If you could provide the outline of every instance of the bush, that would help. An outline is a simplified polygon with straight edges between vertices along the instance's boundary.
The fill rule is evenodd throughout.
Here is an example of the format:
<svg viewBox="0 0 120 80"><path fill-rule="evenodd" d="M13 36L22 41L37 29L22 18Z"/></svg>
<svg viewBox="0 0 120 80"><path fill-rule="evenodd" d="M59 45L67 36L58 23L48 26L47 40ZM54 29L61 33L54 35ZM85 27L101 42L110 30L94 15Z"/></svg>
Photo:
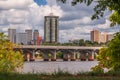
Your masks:
<svg viewBox="0 0 120 80"><path fill-rule="evenodd" d="M17 70L15 69L22 67L24 58L23 57L22 53L18 51L14 51L14 46L16 45L12 43L7 40L7 36L6 36L2 33L0 33L0 72L5 73L13 72Z"/></svg>
<svg viewBox="0 0 120 80"><path fill-rule="evenodd" d="M97 66L91 68L93 72L101 73L105 73L104 72L103 68L97 65Z"/></svg>

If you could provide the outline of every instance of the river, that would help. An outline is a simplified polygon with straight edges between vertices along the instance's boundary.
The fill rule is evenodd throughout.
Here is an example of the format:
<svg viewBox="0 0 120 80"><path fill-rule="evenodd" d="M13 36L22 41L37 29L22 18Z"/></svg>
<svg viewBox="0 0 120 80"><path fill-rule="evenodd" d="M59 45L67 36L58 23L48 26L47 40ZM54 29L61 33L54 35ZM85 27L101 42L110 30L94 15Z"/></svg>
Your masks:
<svg viewBox="0 0 120 80"><path fill-rule="evenodd" d="M40 61L37 61L33 62L25 62L22 71L20 68L19 72L24 73L51 73L59 71L63 70L61 71L66 71L72 74L74 74L80 72L86 72L90 71L91 67L95 66L96 64L97 66L98 61L57 61L53 62L49 61L50 62Z"/></svg>

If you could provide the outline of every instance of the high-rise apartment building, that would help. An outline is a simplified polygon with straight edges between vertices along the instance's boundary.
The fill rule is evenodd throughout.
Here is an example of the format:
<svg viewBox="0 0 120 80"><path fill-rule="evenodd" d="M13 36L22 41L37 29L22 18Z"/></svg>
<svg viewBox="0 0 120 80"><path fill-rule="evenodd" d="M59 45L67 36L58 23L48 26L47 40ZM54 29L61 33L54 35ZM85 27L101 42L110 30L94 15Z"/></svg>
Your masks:
<svg viewBox="0 0 120 80"><path fill-rule="evenodd" d="M16 36L16 42L17 44L21 44L26 45L27 43L27 33L17 33Z"/></svg>
<svg viewBox="0 0 120 80"><path fill-rule="evenodd" d="M8 38L10 41L11 42L16 43L16 29L8 29Z"/></svg>
<svg viewBox="0 0 120 80"><path fill-rule="evenodd" d="M112 34L107 34L107 41L111 41L113 39L114 35Z"/></svg>
<svg viewBox="0 0 120 80"><path fill-rule="evenodd" d="M92 42L96 42L100 43L100 32L98 30L95 30L91 31L91 40Z"/></svg>
<svg viewBox="0 0 120 80"><path fill-rule="evenodd" d="M44 42L53 43L57 43L58 41L58 37L59 39L58 35L59 36L58 32L59 33L58 27L59 23L58 21L59 17L57 16L52 15L54 14L50 14L50 16L45 16L44 27Z"/></svg>
<svg viewBox="0 0 120 80"><path fill-rule="evenodd" d="M26 29L25 31L27 35L27 44L31 44L32 38L32 29Z"/></svg>
<svg viewBox="0 0 120 80"><path fill-rule="evenodd" d="M34 45L37 45L37 40L39 36L39 31L38 30L34 30L33 35L33 41Z"/></svg>
<svg viewBox="0 0 120 80"><path fill-rule="evenodd" d="M100 42L105 43L107 42L107 34L104 32L102 32L100 38Z"/></svg>
<svg viewBox="0 0 120 80"><path fill-rule="evenodd" d="M99 42L105 43L112 40L114 36L113 34L108 34L104 32L99 32L98 30L94 30L92 31L91 32L91 40L92 42L96 42L101 43Z"/></svg>

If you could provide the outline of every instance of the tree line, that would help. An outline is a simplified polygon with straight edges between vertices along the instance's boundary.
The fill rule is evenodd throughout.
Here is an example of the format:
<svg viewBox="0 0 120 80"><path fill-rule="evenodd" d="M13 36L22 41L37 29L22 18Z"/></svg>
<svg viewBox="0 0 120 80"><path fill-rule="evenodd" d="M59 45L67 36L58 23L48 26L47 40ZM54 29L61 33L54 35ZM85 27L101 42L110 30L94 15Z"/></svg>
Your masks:
<svg viewBox="0 0 120 80"><path fill-rule="evenodd" d="M41 45L49 46L47 45L52 46L107 46L108 42L104 43L103 42L99 43L97 42L93 42L89 40L80 39L78 40L71 40L73 41L69 40L68 42L60 43L44 43Z"/></svg>

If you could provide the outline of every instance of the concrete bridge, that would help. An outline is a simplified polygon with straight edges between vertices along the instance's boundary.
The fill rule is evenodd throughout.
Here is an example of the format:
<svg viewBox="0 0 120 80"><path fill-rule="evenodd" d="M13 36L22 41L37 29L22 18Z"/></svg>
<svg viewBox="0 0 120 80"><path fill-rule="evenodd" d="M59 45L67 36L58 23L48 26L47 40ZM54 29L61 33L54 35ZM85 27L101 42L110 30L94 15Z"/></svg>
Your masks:
<svg viewBox="0 0 120 80"><path fill-rule="evenodd" d="M98 54L99 49L101 49L101 47L92 47L76 46L46 46L30 45L21 45L13 48L16 50L18 50L22 49L25 56L24 55L25 59L25 60L30 61L34 61L35 59L35 54L36 52L40 54L42 54L44 62L45 61L56 61L57 57L56 55L60 53L62 54L62 57L64 61L68 61L70 60L72 61L79 60L83 61L87 60L91 61L94 60L94 56L97 54Z"/></svg>

